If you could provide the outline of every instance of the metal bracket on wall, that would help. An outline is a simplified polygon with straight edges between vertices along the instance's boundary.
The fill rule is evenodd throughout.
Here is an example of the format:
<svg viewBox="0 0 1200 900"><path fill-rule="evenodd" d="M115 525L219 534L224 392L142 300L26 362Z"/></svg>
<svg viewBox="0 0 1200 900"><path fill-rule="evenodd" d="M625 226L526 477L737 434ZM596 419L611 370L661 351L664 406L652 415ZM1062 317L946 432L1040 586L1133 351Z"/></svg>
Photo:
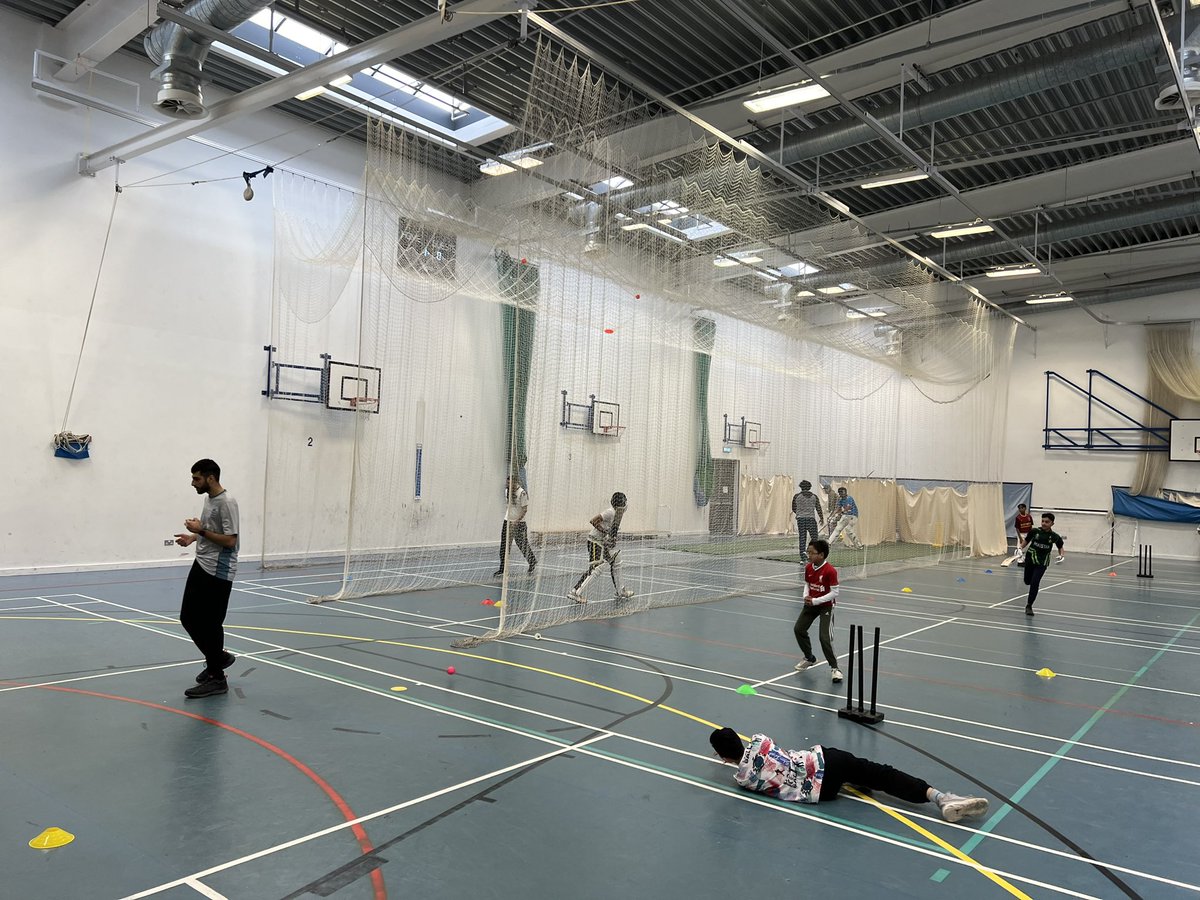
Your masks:
<svg viewBox="0 0 1200 900"><path fill-rule="evenodd" d="M1147 424L1096 395L1097 382L1117 389L1117 397L1126 401L1137 399L1173 419L1178 418L1174 413L1150 401L1145 397L1097 370L1089 368L1086 388L1053 371L1046 371L1046 391L1043 448L1047 450L1078 450L1112 452L1168 451L1170 446L1169 427L1157 427ZM1074 396L1086 399L1086 425L1052 426L1050 422L1051 391L1056 384ZM1108 426L1094 425L1093 414L1097 406L1130 425Z"/></svg>

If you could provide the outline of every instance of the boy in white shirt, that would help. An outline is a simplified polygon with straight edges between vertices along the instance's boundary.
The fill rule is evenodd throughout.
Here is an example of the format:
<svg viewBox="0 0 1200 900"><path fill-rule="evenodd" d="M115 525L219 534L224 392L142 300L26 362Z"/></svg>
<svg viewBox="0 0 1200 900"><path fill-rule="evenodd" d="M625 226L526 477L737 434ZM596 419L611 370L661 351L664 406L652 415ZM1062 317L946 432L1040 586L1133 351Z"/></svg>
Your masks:
<svg viewBox="0 0 1200 900"><path fill-rule="evenodd" d="M507 507L505 519L503 523L500 546L500 565L493 577L500 577L504 574L509 547L514 540L528 562L528 575L534 575L537 564L537 559L529 543L527 525L524 520L529 507L529 496L516 478L509 476L505 481Z"/></svg>
<svg viewBox="0 0 1200 900"><path fill-rule="evenodd" d="M621 521L627 506L627 498L622 492L616 492L611 496L610 507L593 517L591 521L592 529L587 538L589 561L588 569L581 575L568 595L568 599L581 604L588 602L582 593L603 562L608 562L615 591L615 599L621 600L633 597L633 590L621 585L620 574L620 551L616 546Z"/></svg>

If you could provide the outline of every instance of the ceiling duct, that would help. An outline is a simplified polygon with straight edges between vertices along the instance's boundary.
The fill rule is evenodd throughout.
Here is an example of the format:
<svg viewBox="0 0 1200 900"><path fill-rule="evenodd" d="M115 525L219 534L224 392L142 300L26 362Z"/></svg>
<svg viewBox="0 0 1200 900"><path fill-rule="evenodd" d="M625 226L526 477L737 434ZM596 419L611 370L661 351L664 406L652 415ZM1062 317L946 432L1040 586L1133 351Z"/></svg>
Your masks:
<svg viewBox="0 0 1200 900"><path fill-rule="evenodd" d="M163 112L182 118L199 118L206 114L202 96L202 66L213 40L174 22L161 22L144 37L143 45L148 55L157 66L151 75L162 84L154 105ZM182 10L182 14L221 31L230 31L270 4L264 0L193 0Z"/></svg>
<svg viewBox="0 0 1200 900"><path fill-rule="evenodd" d="M969 261L1014 252L1012 242L1030 247L1035 239L1043 245L1136 228L1192 216L1200 216L1200 195L1191 194L1137 205L1041 226L1040 230L1026 229L1009 233L1012 241L996 238L964 242L932 256L939 265L950 268ZM817 276L803 279L803 286L814 289L840 283L849 279L863 280L864 275L885 278L907 270L913 265L909 260L900 260L838 272L824 272Z"/></svg>
<svg viewBox="0 0 1200 900"><path fill-rule="evenodd" d="M1196 27L1184 40L1182 50L1179 45L1180 35L1180 13L1165 20L1164 26L1172 47L1172 54L1179 63L1184 88L1193 106L1200 105L1200 27ZM1167 111L1179 110L1184 107L1174 72L1170 66L1164 65L1158 68L1160 92L1155 102L1155 109Z"/></svg>
<svg viewBox="0 0 1200 900"><path fill-rule="evenodd" d="M1161 39L1155 27L1142 25L1126 31L1060 51L1052 50L1019 66L1007 67L990 74L968 80L961 84L906 99L903 109L903 126L909 129L956 117L1035 94L1078 80L1143 62L1162 53ZM877 140L879 136L870 125L851 117L835 124L810 130L784 142L780 162L789 165ZM872 114L889 131L897 133L901 120L901 106L896 102Z"/></svg>

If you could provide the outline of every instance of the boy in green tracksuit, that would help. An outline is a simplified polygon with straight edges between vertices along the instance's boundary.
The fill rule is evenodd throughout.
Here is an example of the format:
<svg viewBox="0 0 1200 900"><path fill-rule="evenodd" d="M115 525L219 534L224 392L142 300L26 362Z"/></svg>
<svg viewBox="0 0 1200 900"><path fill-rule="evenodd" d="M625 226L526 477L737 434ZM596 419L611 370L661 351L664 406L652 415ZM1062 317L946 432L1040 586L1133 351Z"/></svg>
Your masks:
<svg viewBox="0 0 1200 900"><path fill-rule="evenodd" d="M1028 535L1025 546L1026 552L1024 574L1024 583L1030 587L1024 613L1028 616L1034 616L1033 605L1038 593L1040 582L1049 565L1051 547L1057 547L1058 553L1057 561L1062 562L1065 558L1063 537L1053 531L1055 517L1053 513L1044 513L1041 517L1040 528L1031 530Z"/></svg>

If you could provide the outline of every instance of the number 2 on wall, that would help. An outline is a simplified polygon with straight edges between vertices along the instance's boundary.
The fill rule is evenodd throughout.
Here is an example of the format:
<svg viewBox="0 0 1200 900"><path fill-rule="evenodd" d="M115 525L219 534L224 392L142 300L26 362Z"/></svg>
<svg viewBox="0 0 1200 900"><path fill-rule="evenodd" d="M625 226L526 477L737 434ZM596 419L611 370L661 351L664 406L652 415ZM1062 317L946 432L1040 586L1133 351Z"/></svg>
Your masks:
<svg viewBox="0 0 1200 900"><path fill-rule="evenodd" d="M307 438L307 446L311 448L314 444L314 440L311 436Z"/></svg>

